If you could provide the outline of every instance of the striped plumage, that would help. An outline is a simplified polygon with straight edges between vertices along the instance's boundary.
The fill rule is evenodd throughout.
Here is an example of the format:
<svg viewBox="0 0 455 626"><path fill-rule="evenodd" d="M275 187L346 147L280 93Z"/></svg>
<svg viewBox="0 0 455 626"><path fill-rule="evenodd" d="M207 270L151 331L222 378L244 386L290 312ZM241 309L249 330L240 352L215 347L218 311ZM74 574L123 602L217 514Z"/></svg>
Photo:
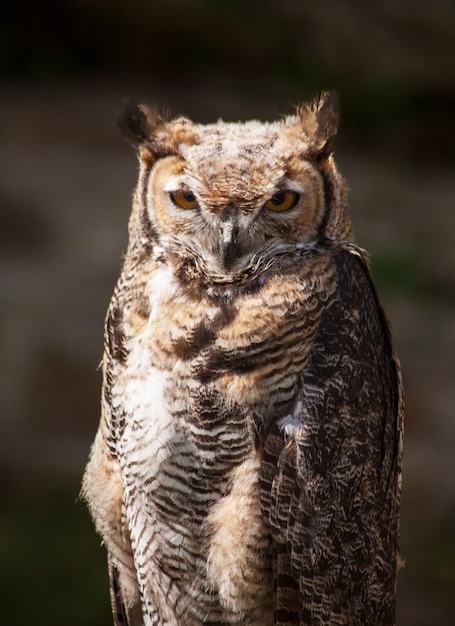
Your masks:
<svg viewBox="0 0 455 626"><path fill-rule="evenodd" d="M400 374L385 315L377 299L363 251L354 245L345 188L331 155L337 123L336 102L330 95L279 122L199 126L183 118L167 122L146 107L128 107L122 123L135 139L141 163L129 229L130 239L124 265L106 317L102 417L82 488L109 555L114 623L135 626L196 624L392 626L397 566L402 414Z"/></svg>

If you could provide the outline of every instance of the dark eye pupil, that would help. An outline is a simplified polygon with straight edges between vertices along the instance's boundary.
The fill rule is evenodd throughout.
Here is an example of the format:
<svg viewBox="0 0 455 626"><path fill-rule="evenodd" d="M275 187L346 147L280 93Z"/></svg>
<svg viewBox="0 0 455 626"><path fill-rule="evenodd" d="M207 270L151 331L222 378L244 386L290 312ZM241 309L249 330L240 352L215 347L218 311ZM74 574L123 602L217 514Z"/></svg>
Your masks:
<svg viewBox="0 0 455 626"><path fill-rule="evenodd" d="M188 202L192 202L196 199L195 198L194 194L188 191L184 191L182 194L184 199Z"/></svg>
<svg viewBox="0 0 455 626"><path fill-rule="evenodd" d="M285 200L285 193L283 192L279 192L275 194L274 194L270 200L271 203L278 206L279 205L283 204Z"/></svg>

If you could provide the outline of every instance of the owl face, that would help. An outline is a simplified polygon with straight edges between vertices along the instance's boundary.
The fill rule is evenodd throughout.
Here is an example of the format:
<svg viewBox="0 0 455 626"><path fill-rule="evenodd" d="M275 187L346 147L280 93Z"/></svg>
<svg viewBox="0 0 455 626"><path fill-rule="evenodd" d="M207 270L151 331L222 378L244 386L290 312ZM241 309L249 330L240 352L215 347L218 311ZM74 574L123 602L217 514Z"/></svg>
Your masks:
<svg viewBox="0 0 455 626"><path fill-rule="evenodd" d="M323 188L321 176L311 164L295 160L292 168L284 161L261 177L257 165L243 156L227 161L224 152L226 148L221 142L216 153L204 154L204 159L198 159L201 145L186 151L186 158L180 155L166 157L156 164L150 178L146 208L163 245L178 254L192 254L204 258L206 266L217 273L235 271L248 264L252 256L265 255L269 247L292 242L308 242L315 238L317 226L323 214ZM206 160L220 171L214 175L207 175ZM267 162L265 153L262 158Z"/></svg>
<svg viewBox="0 0 455 626"><path fill-rule="evenodd" d="M138 193L141 206L160 244L173 258L196 258L207 274L216 277L237 274L251 265L268 259L283 250L310 243L328 234L320 231L330 223L330 213L337 201L336 194L339 189L339 178L330 155L329 143L334 130L326 120L326 128L322 128L324 106L301 109L298 114L273 123L265 124L256 121L239 124L218 123L211 125L197 125L184 118L166 123L147 107L137 108L129 118L129 128L138 139L141 172Z"/></svg>

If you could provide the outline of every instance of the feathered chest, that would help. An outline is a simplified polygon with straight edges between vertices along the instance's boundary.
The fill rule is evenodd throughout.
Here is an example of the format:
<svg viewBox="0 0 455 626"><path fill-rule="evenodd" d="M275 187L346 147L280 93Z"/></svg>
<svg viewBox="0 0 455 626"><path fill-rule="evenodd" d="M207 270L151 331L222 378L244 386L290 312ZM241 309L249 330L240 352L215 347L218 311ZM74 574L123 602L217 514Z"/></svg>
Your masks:
<svg viewBox="0 0 455 626"><path fill-rule="evenodd" d="M297 258L296 265L264 276L246 287L206 288L180 281L170 264L156 265L148 272L142 271L134 289L121 287L129 279L127 267L120 279L106 320L106 342L104 396L110 418L108 438L121 466L132 544L138 565L148 572L147 590L166 588L167 575L173 580L170 600L174 606L181 599L195 598L194 613L202 610L218 623L229 613L229 623L242 623L247 612L262 617L254 622L269 623L273 612L270 603L269 531L260 513L257 484L259 461L257 444L268 421L287 415L295 398L301 373L323 310L331 298L323 284L324 275ZM218 591L206 594L208 586Z"/></svg>
<svg viewBox="0 0 455 626"><path fill-rule="evenodd" d="M272 273L243 289L231 285L213 295L213 290L197 288L193 285L183 284L176 276L171 265L158 265L144 276L128 301L122 303L121 293L114 296L107 322L108 350L122 354L117 366L118 381L133 378L150 380L150 372L164 376L166 386L173 389L187 409L200 397L203 389L208 389L221 402L257 410L286 405L294 395L299 373L302 369L322 311L332 294L319 288L318 274L314 272L314 263L299 263L282 273Z"/></svg>

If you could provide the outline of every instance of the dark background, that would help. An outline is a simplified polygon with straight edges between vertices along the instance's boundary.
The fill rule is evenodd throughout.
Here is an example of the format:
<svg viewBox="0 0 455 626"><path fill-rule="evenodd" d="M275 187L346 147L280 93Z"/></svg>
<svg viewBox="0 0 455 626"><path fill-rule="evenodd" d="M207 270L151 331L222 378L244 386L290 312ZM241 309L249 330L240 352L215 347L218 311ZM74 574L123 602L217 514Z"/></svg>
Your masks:
<svg viewBox="0 0 455 626"><path fill-rule="evenodd" d="M343 119L337 149L338 164L350 183L352 212L359 243L371 252L373 271L382 298L390 314L403 367L407 405L402 526L402 550L408 566L399 575L398 622L401 626L446 626L455 612L455 288L454 203L455 5L451 0L305 1L176 0L150 1L45 0L4 6L0 24L0 484L0 555L1 623L7 625L110 625L105 554L83 503L78 500L81 477L98 421L103 318L126 245L126 228L136 171L135 156L116 131L115 118L125 98L144 100L203 121L274 118L327 87L339 90Z"/></svg>

